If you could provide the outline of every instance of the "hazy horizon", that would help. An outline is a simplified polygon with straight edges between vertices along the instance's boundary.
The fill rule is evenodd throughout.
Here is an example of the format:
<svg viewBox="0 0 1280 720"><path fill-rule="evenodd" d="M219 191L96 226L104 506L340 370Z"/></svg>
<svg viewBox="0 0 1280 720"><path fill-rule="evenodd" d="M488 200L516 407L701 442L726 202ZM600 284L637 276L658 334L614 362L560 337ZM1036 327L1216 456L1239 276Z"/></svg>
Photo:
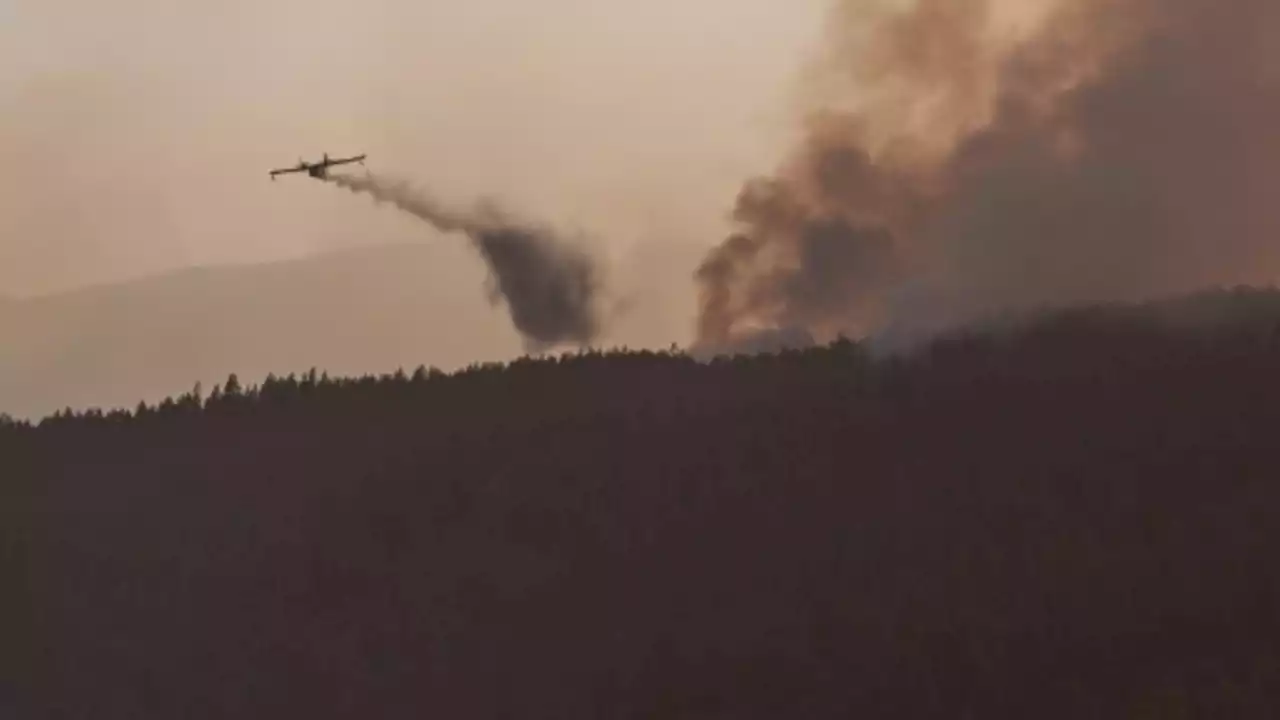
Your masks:
<svg viewBox="0 0 1280 720"><path fill-rule="evenodd" d="M503 359L522 352L508 315L486 298L484 265L462 237L441 234L402 214L298 174L269 181L268 170L321 156L368 153L367 168L408 178L450 203L494 199L530 218L582 235L604 266L611 303L629 308L600 342L660 346L691 340L696 297L690 275L700 256L722 236L741 177L771 167L794 135L795 79L818 43L827 0L777 4L766 0L629 3L493 0L462 3L377 0L359 5L321 0L234 1L215 5L151 0L0 2L0 299L30 299L142 283L190 268L215 269L214 278L234 278L247 266L322 257L332 251L424 243L438 268L422 268L420 298L435 297L443 306L393 318L421 351L411 364L459 365L462 358ZM268 365L273 349L229 348L225 357L256 360L213 371L209 359L165 354L167 319L138 317L167 307L224 309L192 294L225 292L161 283L166 294L117 318L109 309L27 318L28 302L0 315L1 412L119 403L135 388L151 398ZM298 339L312 354L306 365L376 372L407 362L403 353L346 362L347 348ZM371 268L335 270L324 282L350 293L385 281ZM328 322L338 327L371 321L367 302L324 302ZM259 304L310 303L330 291L313 282L306 297L275 297L292 289L254 288ZM127 349L147 321L157 334L148 353ZM235 317L199 317L189 324L232 327ZM212 336L205 356L225 354ZM75 379L99 377L94 388Z"/></svg>
<svg viewBox="0 0 1280 720"><path fill-rule="evenodd" d="M374 321L341 299L385 283L429 282L449 304L419 313L399 331L429 339L450 332L453 351L481 356L495 336L514 347L551 344L734 346L760 332L863 337L890 332L910 342L977 316L1045 304L1134 299L1224 284L1269 284L1280 278L1280 212L1266 193L1280 165L1280 74L1265 29L1280 19L1280 7L1267 0L1162 0L805 0L784 6L764 0L643 3L489 0L466 4L380 0L362 6L295 0L235 1L214 6L135 0L113 4L23 1L0 12L0 297L29 297L193 267L297 260L332 250L421 242L433 249L431 272L416 276L372 265L327 276L291 298L285 288L254 287L258 304L320 303L334 327ZM201 307L193 288L173 287L128 318L99 313L38 332L65 338L59 346L24 347L32 318L0 315L0 368L50 362L68 372L105 372L81 334L120 344L111 327L166 327L168 307ZM371 177L336 186L293 175L271 183L267 172L322 154L367 153ZM473 204L493 200L518 219L496 224ZM130 373L159 368L160 356L140 356ZM308 361L319 367L344 348L326 347ZM596 261L564 249L580 240ZM188 324L235 322L221 318L186 317ZM490 271L505 303L495 306Z"/></svg>

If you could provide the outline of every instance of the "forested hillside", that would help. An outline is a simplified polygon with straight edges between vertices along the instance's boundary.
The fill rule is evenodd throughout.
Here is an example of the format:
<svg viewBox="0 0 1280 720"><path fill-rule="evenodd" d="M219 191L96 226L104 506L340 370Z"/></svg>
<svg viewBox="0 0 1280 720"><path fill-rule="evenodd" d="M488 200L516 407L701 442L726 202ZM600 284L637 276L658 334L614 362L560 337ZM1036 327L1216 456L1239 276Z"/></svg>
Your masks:
<svg viewBox="0 0 1280 720"><path fill-rule="evenodd" d="M17 601L4 609L26 633L9 651L36 718L989 718L1274 718L1280 710L1280 379L1280 313L1255 312L1276 297L1260 293L1195 304L1204 314L1097 309L1056 314L998 331L954 335L906 358L874 358L858 343L701 363L677 352L592 352L442 373L427 370L345 380L307 373L255 383L235 381L130 413L77 412L0 429Z"/></svg>

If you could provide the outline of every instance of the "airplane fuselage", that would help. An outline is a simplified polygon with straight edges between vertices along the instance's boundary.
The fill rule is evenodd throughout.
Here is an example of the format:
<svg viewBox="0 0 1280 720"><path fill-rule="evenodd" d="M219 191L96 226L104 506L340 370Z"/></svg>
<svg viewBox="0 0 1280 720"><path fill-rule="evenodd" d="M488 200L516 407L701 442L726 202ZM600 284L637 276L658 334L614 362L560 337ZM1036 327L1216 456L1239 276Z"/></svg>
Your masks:
<svg viewBox="0 0 1280 720"><path fill-rule="evenodd" d="M342 165L350 163L364 163L365 155L360 155L348 158L331 159L326 152L319 163L309 163L300 159L296 167L272 170L270 174L273 180L278 174L305 172L312 178L321 179L327 178L329 166Z"/></svg>

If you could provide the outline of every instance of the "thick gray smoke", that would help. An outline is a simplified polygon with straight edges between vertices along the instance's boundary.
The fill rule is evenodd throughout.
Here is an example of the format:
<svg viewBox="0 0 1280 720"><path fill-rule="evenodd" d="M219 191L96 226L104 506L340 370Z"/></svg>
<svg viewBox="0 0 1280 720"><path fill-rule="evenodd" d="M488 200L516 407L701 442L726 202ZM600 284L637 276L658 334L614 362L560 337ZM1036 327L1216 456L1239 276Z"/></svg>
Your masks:
<svg viewBox="0 0 1280 720"><path fill-rule="evenodd" d="M580 248L568 243L552 229L515 222L493 207L485 205L467 213L444 207L406 182L368 175L330 175L328 181L353 192L366 193L381 202L387 202L445 232L461 232L467 235L489 268L491 302L505 302L515 327L524 339L527 351L538 351L564 344L587 345L596 338L600 330L596 301L599 277L592 257Z"/></svg>
<svg viewBox="0 0 1280 720"><path fill-rule="evenodd" d="M773 177L747 182L733 213L739 229L710 253L696 274L701 293L698 339L704 346L731 346L760 328L804 328L817 337L887 335L903 338L998 312L1048 304L1140 299L1213 285L1273 282L1280 271L1280 144L1280 3L1270 0L1061 0L1040 22L1016 35L994 33L996 14L984 0L918 0L910 9L871 13L865 0L842 0L832 19L824 109L811 117L803 142Z"/></svg>

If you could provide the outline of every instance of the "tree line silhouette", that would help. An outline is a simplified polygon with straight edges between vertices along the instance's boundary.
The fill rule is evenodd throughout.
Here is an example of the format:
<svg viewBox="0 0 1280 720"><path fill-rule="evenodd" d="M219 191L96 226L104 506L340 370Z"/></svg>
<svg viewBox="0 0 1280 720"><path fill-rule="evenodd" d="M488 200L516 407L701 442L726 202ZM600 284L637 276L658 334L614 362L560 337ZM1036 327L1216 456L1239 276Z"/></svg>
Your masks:
<svg viewBox="0 0 1280 720"><path fill-rule="evenodd" d="M905 357L881 357L859 342L702 362L680 351L588 351L443 372L427 369L345 379L310 371L245 385L237 378L131 411L66 410L37 422L6 421L0 427L12 576L10 665L35 718L218 717L890 718L1271 717L1280 701L1280 444L1280 313L1246 311L1275 303L1275 293L1206 296L1166 317L1150 308L1087 308L945 337ZM1210 323L1187 321L1225 301Z"/></svg>

